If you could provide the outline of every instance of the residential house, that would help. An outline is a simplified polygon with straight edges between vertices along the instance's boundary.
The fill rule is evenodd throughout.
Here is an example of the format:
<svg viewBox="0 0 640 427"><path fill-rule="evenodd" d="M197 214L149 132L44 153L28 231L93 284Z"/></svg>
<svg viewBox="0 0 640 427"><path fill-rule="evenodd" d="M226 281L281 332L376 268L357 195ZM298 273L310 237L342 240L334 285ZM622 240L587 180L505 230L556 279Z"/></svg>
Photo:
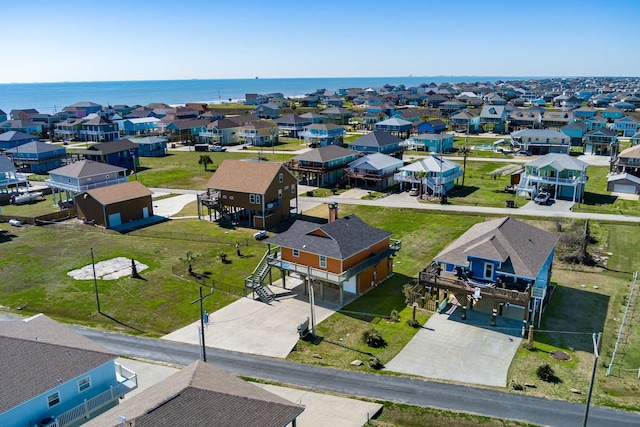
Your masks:
<svg viewBox="0 0 640 427"><path fill-rule="evenodd" d="M618 192L616 193L638 194L640 189L640 145L632 145L634 146L622 150L616 157L612 165L612 171L608 178L607 191Z"/></svg>
<svg viewBox="0 0 640 427"><path fill-rule="evenodd" d="M171 427L181 425L214 425L218 427L274 427L295 426L297 417L304 411L304 406L293 403L253 384L201 361L195 361L188 366L124 401L117 407L88 422L85 427L107 427L140 426Z"/></svg>
<svg viewBox="0 0 640 427"><path fill-rule="evenodd" d="M63 107L63 111L70 113L74 117L79 118L83 118L91 114L99 113L102 109L102 105L91 102L79 102L69 106Z"/></svg>
<svg viewBox="0 0 640 427"><path fill-rule="evenodd" d="M280 269L283 277L288 272L295 272L319 287L321 295L324 287L338 288L340 295L340 305L344 300L344 294L362 295L384 281L393 274L393 256L401 249L401 241L390 241L391 233L368 225L354 214L337 219L337 204L331 204L330 222L324 225L300 220L295 221L289 229L266 240L270 247L265 261L270 266ZM260 286L265 277L256 276L255 273L244 281L250 287Z"/></svg>
<svg viewBox="0 0 640 427"><path fill-rule="evenodd" d="M573 95L571 95L561 103L564 110L569 111L582 107L583 103L583 100Z"/></svg>
<svg viewBox="0 0 640 427"><path fill-rule="evenodd" d="M108 229L113 229L137 220L146 219L153 215L152 191L137 181L133 181L104 187L90 189L83 193L75 196L75 204L77 208L77 215L79 219L90 222Z"/></svg>
<svg viewBox="0 0 640 427"><path fill-rule="evenodd" d="M7 150L6 153L10 154L13 161L18 166L21 171L41 174L62 166L62 161L66 156L66 148L59 146L38 141L33 141Z"/></svg>
<svg viewBox="0 0 640 427"><path fill-rule="evenodd" d="M603 110L601 112L601 116L606 119L610 122L613 122L614 120L622 118L624 115L624 111L618 108L612 106L608 106Z"/></svg>
<svg viewBox="0 0 640 427"><path fill-rule="evenodd" d="M443 132L447 130L447 126L446 123L439 119L432 119L434 120L429 120L418 123L415 127L418 133L433 133L438 134Z"/></svg>
<svg viewBox="0 0 640 427"><path fill-rule="evenodd" d="M263 104L268 102L267 98L264 96L260 94L251 93L247 93L246 95L245 93L245 100L244 104L247 105L258 105Z"/></svg>
<svg viewBox="0 0 640 427"><path fill-rule="evenodd" d="M241 126L236 134L242 143L257 146L275 146L278 142L278 127L274 122L268 121L260 121L258 122L246 123Z"/></svg>
<svg viewBox="0 0 640 427"><path fill-rule="evenodd" d="M156 133L158 130L160 119L156 117L142 117L140 118L127 118L118 122L118 126L121 133L127 136L130 136Z"/></svg>
<svg viewBox="0 0 640 427"><path fill-rule="evenodd" d="M344 101L341 97L336 95L332 95L332 96L325 97L324 101L323 99L323 104L329 107L343 108Z"/></svg>
<svg viewBox="0 0 640 427"><path fill-rule="evenodd" d="M134 172L139 165L138 145L127 139L112 142L95 144L87 149L77 152L87 160L105 163L125 168Z"/></svg>
<svg viewBox="0 0 640 427"><path fill-rule="evenodd" d="M167 154L167 139L164 137L145 137L141 138L129 139L129 141L137 145L138 148L137 151L139 157L161 157Z"/></svg>
<svg viewBox="0 0 640 427"><path fill-rule="evenodd" d="M198 196L199 204L199 216L203 216L202 208L207 207L210 218L214 209L216 217L246 226L261 229L266 229L272 227L290 218L291 212L291 200L295 199L297 204L297 179L291 172L280 163L256 161L244 161L225 159L207 183L207 193Z"/></svg>
<svg viewBox="0 0 640 427"><path fill-rule="evenodd" d="M3 122L7 120L8 118L7 114L2 110L0 108L0 122Z"/></svg>
<svg viewBox="0 0 640 427"><path fill-rule="evenodd" d="M492 323L495 327L497 315L524 321L524 326L532 324L541 317L543 306L547 301L551 284L552 267L558 236L510 217L486 221L476 224L434 257L433 263L420 272L418 283L430 288L437 293L436 300L441 301L439 297L441 290L454 294L462 308L463 318L467 308L493 314Z"/></svg>
<svg viewBox="0 0 640 427"><path fill-rule="evenodd" d="M504 133L506 128L505 127L507 115L507 112L504 105L484 105L480 114L480 124L484 131L487 132Z"/></svg>
<svg viewBox="0 0 640 427"><path fill-rule="evenodd" d="M546 110L543 114L541 118L541 123L544 128L548 129L552 129L559 130L563 126L573 123L574 121L573 115L569 112L563 111L550 111Z"/></svg>
<svg viewBox="0 0 640 427"><path fill-rule="evenodd" d="M9 193L18 192L21 185L28 191L28 181L26 175L22 173L18 173L17 169L13 161L5 154L0 154L0 193Z"/></svg>
<svg viewBox="0 0 640 427"><path fill-rule="evenodd" d="M269 102L267 103L261 104L254 108L252 112L254 114L262 119L277 119L280 115L280 107Z"/></svg>
<svg viewBox="0 0 640 427"><path fill-rule="evenodd" d="M331 124L340 125L344 125L348 124L350 118L354 116L350 109L343 108L340 106L336 106L334 107L330 107L323 110L319 113L325 118L324 123Z"/></svg>
<svg viewBox="0 0 640 427"><path fill-rule="evenodd" d="M417 108L402 108L404 109L397 110L391 115L392 117L412 122L412 123L416 123L420 121L422 116L422 111Z"/></svg>
<svg viewBox="0 0 640 427"><path fill-rule="evenodd" d="M582 120L596 116L597 112L598 111L594 108L589 106L583 106L572 111L573 116L577 120Z"/></svg>
<svg viewBox="0 0 640 427"><path fill-rule="evenodd" d="M205 112L199 115L199 118L211 122L218 120L221 120L225 118L225 114L221 112L214 109L207 109Z"/></svg>
<svg viewBox="0 0 640 427"><path fill-rule="evenodd" d="M638 121L630 116L626 116L614 120L613 129L619 133L623 137L631 137L637 133L638 129Z"/></svg>
<svg viewBox="0 0 640 427"><path fill-rule="evenodd" d="M288 137L294 138L298 138L300 134L304 129L308 125L312 124L312 120L309 118L302 118L301 116L294 114L289 114L275 120L278 127L281 132Z"/></svg>
<svg viewBox="0 0 640 427"><path fill-rule="evenodd" d="M32 116L39 114L38 110L32 108L30 109L11 109L10 114L11 120L17 120L30 121ZM4 120L8 120L5 113Z"/></svg>
<svg viewBox="0 0 640 427"><path fill-rule="evenodd" d="M379 130L386 131L400 138L404 137L405 138L409 136L412 126L412 122L406 120L395 118L391 118L379 122L374 125L374 130Z"/></svg>
<svg viewBox="0 0 640 427"><path fill-rule="evenodd" d="M310 144L314 144L318 146L335 145L341 145L346 134L346 130L342 126L331 123L327 123L323 124L313 124L306 126L304 131L299 134L304 138L305 143Z"/></svg>
<svg viewBox="0 0 640 427"><path fill-rule="evenodd" d="M124 168L90 160L81 160L62 167L49 171L49 179L45 180L45 185L52 189L52 199L55 205L60 205L66 203L73 203L75 195L91 189L98 188L128 182L127 170Z"/></svg>
<svg viewBox="0 0 640 427"><path fill-rule="evenodd" d="M0 387L2 398L0 402L0 424L4 427L39 426L73 427L115 406L124 395L137 387L137 375L115 361L118 355L82 335L42 314L24 319L0 322L0 359L10 368L0 369Z"/></svg>
<svg viewBox="0 0 640 427"><path fill-rule="evenodd" d="M296 156L284 165L295 174L300 184L305 185L311 185L321 187L333 186L340 183L348 164L358 158L359 154L349 149L335 145L330 145L319 147Z"/></svg>
<svg viewBox="0 0 640 427"><path fill-rule="evenodd" d="M401 159L405 149L403 140L388 132L380 130L375 130L360 137L349 144L349 149L356 151L362 154L379 153L390 155Z"/></svg>
<svg viewBox="0 0 640 427"><path fill-rule="evenodd" d="M180 120L173 120L166 125L166 130L169 134L169 140L173 142L176 141L181 141L189 143L196 142L199 138L203 128L204 128L211 122L201 119L184 119Z"/></svg>
<svg viewBox="0 0 640 427"><path fill-rule="evenodd" d="M234 121L224 118L208 123L200 132L199 135L201 141L209 141L215 144L226 145L233 145L241 142L237 134L241 130L241 125Z"/></svg>
<svg viewBox="0 0 640 427"><path fill-rule="evenodd" d="M37 135L41 135L43 131L44 124L40 122L36 122L28 120L7 120L0 123L0 133L12 131L17 131L29 134Z"/></svg>
<svg viewBox="0 0 640 427"><path fill-rule="evenodd" d="M633 103L628 102L624 101L619 101L611 104L611 106L620 109L624 112L631 112L635 111L636 107Z"/></svg>
<svg viewBox="0 0 640 427"><path fill-rule="evenodd" d="M640 144L640 132L638 132L631 137L631 142L632 146L634 146Z"/></svg>
<svg viewBox="0 0 640 427"><path fill-rule="evenodd" d="M582 123L586 124L588 128L589 131L594 130L601 128L605 128L607 124L607 119L606 119L601 116L595 116L583 120Z"/></svg>
<svg viewBox="0 0 640 427"><path fill-rule="evenodd" d="M310 113L305 113L300 115L300 117L306 120L310 120L312 125L313 124L323 124L325 121L325 117L321 114L313 112L308 112Z"/></svg>
<svg viewBox="0 0 640 427"><path fill-rule="evenodd" d="M82 124L86 120L75 118L68 118L64 120L55 124L54 127L54 135L63 141L72 141L80 138L80 131Z"/></svg>
<svg viewBox="0 0 640 427"><path fill-rule="evenodd" d="M524 172L521 176L517 189L518 194L526 194L532 199L542 191L550 193L552 199L566 199L576 202L582 200L586 183L588 179L587 173L588 163L566 154L549 153L525 164Z"/></svg>
<svg viewBox="0 0 640 427"><path fill-rule="evenodd" d="M319 103L319 99L317 96L311 95L307 95L302 98L301 97L298 101L302 107L306 107L315 108L317 107Z"/></svg>
<svg viewBox="0 0 640 427"><path fill-rule="evenodd" d="M509 113L506 122L508 130L512 132L516 130L541 128L542 119L542 114L538 111L522 110L518 109Z"/></svg>
<svg viewBox="0 0 640 427"><path fill-rule="evenodd" d="M480 116L477 116L465 110L456 112L449 117L449 122L452 131L463 132L476 133L480 132Z"/></svg>
<svg viewBox="0 0 640 427"><path fill-rule="evenodd" d="M80 127L80 140L88 142L105 142L118 140L120 136L117 122L116 124L100 116L96 116L88 120L83 122Z"/></svg>
<svg viewBox="0 0 640 427"><path fill-rule="evenodd" d="M561 127L560 131L570 137L571 146L583 146L583 138L584 134L588 131L588 126L581 122L574 122L574 123Z"/></svg>
<svg viewBox="0 0 640 427"><path fill-rule="evenodd" d="M427 107L432 108L439 108L440 104L444 102L448 101L448 98L440 94L431 94L433 95L429 95L426 99L426 103Z"/></svg>
<svg viewBox="0 0 640 427"><path fill-rule="evenodd" d="M585 133L583 140L583 154L596 155L608 155L613 151L617 151L618 144L618 135L616 131L606 128L599 128Z"/></svg>
<svg viewBox="0 0 640 427"><path fill-rule="evenodd" d="M394 178L399 184L402 191L405 183L411 188L419 188L422 194L427 194L444 197L457 183L458 178L463 175L463 170L459 164L438 156L434 152L431 155L401 168Z"/></svg>
<svg viewBox="0 0 640 427"><path fill-rule="evenodd" d="M510 133L511 145L517 150L524 150L533 155L543 155L549 153L561 153L568 154L570 150L571 144L569 136L557 130L539 129L524 129Z"/></svg>
<svg viewBox="0 0 640 427"><path fill-rule="evenodd" d="M454 134L444 134L422 133L422 134L411 136L406 142L407 148L413 150L440 153L444 153L453 151L454 139Z"/></svg>
<svg viewBox="0 0 640 427"><path fill-rule="evenodd" d="M458 111L465 109L467 106L466 102L461 101L453 99L454 100L448 100L443 102L439 104L438 108L443 116L447 116Z"/></svg>
<svg viewBox="0 0 640 427"><path fill-rule="evenodd" d="M0 150L4 150L11 149L24 144L35 141L39 141L39 137L36 135L28 134L23 132L17 131L9 131L7 132L0 133Z"/></svg>
<svg viewBox="0 0 640 427"><path fill-rule="evenodd" d="M357 187L370 188L374 190L381 191L396 184L395 175L404 164L402 160L382 153L376 152L361 157L349 163L345 176L345 182L352 187Z"/></svg>

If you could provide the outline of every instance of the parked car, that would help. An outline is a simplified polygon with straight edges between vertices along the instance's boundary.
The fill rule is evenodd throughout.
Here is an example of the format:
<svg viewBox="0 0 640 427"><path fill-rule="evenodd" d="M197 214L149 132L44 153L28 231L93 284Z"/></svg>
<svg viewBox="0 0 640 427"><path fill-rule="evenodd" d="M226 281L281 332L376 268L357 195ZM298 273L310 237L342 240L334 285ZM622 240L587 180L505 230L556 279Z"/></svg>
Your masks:
<svg viewBox="0 0 640 427"><path fill-rule="evenodd" d="M411 188L409 192L409 196L418 196L419 194L419 189L417 188Z"/></svg>
<svg viewBox="0 0 640 427"><path fill-rule="evenodd" d="M534 202L537 204L543 205L547 205L549 203L550 199L550 193L546 192L541 192L534 198Z"/></svg>
<svg viewBox="0 0 640 427"><path fill-rule="evenodd" d="M225 152L226 150L226 148L222 146L218 145L215 145L210 148L210 151L215 152Z"/></svg>

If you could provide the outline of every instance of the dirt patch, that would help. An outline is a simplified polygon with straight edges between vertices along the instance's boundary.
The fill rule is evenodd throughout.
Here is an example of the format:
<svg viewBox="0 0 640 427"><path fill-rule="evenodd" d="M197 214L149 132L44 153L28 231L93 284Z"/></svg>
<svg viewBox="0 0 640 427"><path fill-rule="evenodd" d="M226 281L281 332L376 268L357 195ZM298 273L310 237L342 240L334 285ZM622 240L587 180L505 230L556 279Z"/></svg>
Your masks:
<svg viewBox="0 0 640 427"><path fill-rule="evenodd" d="M113 280L127 276L131 276L132 272L132 259L124 257L119 257L108 260L99 262L95 264L95 271L97 279L106 280ZM77 280L88 280L93 279L93 266L88 264L87 266L74 270L68 272L67 274ZM135 263L136 269L138 273L148 268L148 266L137 261L133 260Z"/></svg>
<svg viewBox="0 0 640 427"><path fill-rule="evenodd" d="M557 350L555 350L551 352L550 351L550 355L553 359L561 361L568 361L572 360L572 356L565 352Z"/></svg>

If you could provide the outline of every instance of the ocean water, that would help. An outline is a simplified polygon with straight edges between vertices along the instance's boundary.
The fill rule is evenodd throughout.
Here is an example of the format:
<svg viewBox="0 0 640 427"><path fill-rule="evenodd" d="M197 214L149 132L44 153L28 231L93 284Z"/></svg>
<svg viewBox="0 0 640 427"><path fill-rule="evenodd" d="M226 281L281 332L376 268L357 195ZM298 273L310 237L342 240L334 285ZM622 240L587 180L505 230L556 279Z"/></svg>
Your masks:
<svg viewBox="0 0 640 427"><path fill-rule="evenodd" d="M77 102L88 101L104 105L146 105L153 102L160 102L172 105L190 102L227 102L231 100L244 99L246 93L258 93L262 94L278 92L282 93L287 97L302 96L321 88L331 90L356 87L365 88L370 87L377 88L387 84L396 85L403 84L407 87L419 85L425 83L494 82L498 80L525 80L529 77L430 76L416 77L401 77L316 78L246 79L140 81L94 82L24 83L0 84L0 109L9 114L12 109L34 108L41 113L51 114Z"/></svg>

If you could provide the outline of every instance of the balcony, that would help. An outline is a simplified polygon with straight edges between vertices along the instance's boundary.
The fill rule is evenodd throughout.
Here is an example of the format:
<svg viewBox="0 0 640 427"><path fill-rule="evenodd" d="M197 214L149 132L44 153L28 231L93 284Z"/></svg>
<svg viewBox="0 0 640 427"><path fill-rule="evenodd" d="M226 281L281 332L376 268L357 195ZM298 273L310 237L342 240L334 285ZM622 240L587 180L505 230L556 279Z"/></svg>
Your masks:
<svg viewBox="0 0 640 427"><path fill-rule="evenodd" d="M45 426L48 427L65 427L75 425L79 425L95 416L100 414L110 407L126 394L138 387L137 378L137 374L118 363L115 363L116 376L118 383L107 390L90 399L86 400L81 404L55 417L53 421Z"/></svg>
<svg viewBox="0 0 640 427"><path fill-rule="evenodd" d="M115 179L88 184L82 185L76 185L69 183L65 183L54 181L50 179L47 179L44 181L47 186L51 188L54 188L65 191L69 191L75 193L80 193L91 189L100 188L112 185L128 182L128 177L122 176Z"/></svg>

